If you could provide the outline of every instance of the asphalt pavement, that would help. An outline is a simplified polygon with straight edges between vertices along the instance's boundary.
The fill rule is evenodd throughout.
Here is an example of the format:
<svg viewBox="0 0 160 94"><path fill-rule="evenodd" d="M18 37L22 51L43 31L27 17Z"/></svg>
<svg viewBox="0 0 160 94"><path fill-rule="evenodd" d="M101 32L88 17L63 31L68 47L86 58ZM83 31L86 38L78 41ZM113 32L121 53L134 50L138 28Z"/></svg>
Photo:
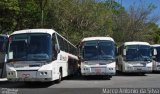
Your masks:
<svg viewBox="0 0 160 94"><path fill-rule="evenodd" d="M47 83L38 83L40 82L34 83L15 82L9 82L6 80L2 81L1 79L0 81L0 85L1 91L0 89L0 94L13 94L14 91L14 94L56 94L115 94L117 93L113 90L114 91L109 91L108 89L124 89L129 88L129 90L128 91L131 91L133 88L136 92L137 89L137 92L135 94L143 93L142 94L150 93L151 94L160 94L160 74L158 73L150 73L152 74L147 74L142 76L138 75L120 75L114 76L109 80L104 78L98 77L91 77L87 78L80 76L76 76L64 78L62 82L58 84L53 82ZM138 92L138 88L144 91L146 92ZM125 89L124 91L119 94L124 94ZM10 91L11 93L4 93ZM132 92L129 92L130 93L132 94ZM107 91L104 90L106 90L107 88ZM128 92L127 93L125 94L128 94Z"/></svg>

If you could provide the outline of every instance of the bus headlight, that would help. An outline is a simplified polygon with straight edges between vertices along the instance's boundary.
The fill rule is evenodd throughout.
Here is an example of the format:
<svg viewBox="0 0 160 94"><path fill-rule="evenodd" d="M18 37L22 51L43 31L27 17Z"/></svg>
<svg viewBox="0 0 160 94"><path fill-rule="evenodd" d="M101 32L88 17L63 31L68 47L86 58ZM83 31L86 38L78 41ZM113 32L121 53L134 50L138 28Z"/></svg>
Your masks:
<svg viewBox="0 0 160 94"><path fill-rule="evenodd" d="M113 68L109 68L109 70L113 70Z"/></svg>
<svg viewBox="0 0 160 94"><path fill-rule="evenodd" d="M40 75L47 75L49 73L47 72L40 72Z"/></svg>
<svg viewBox="0 0 160 94"><path fill-rule="evenodd" d="M148 71L149 70L153 69L151 67L147 67Z"/></svg>
<svg viewBox="0 0 160 94"><path fill-rule="evenodd" d="M42 71L43 70L37 72L37 76L41 78L51 78L53 74L51 73L54 71L48 70L44 70Z"/></svg>
<svg viewBox="0 0 160 94"><path fill-rule="evenodd" d="M128 70L132 70L132 67L128 66L127 68Z"/></svg>
<svg viewBox="0 0 160 94"><path fill-rule="evenodd" d="M84 71L88 71L90 69L86 67L87 68L83 68Z"/></svg>
<svg viewBox="0 0 160 94"><path fill-rule="evenodd" d="M14 76L15 74L15 72L14 71L11 71L7 72L7 75L10 76Z"/></svg>

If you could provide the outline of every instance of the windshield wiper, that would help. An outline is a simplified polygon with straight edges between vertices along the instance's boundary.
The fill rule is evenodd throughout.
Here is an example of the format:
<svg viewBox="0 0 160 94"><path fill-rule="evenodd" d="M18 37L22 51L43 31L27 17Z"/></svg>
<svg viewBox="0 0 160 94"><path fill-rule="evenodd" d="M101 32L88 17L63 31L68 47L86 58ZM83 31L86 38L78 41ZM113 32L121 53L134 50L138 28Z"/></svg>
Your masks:
<svg viewBox="0 0 160 94"><path fill-rule="evenodd" d="M14 59L8 59L7 63L8 62L12 62L19 61L23 61L25 59L21 58L16 59L18 58Z"/></svg>

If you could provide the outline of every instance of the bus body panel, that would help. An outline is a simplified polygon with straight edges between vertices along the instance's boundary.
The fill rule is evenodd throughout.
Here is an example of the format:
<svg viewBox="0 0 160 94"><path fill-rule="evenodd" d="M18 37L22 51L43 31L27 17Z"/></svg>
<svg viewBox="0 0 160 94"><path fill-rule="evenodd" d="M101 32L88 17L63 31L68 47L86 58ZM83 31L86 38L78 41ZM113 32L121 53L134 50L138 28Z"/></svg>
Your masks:
<svg viewBox="0 0 160 94"><path fill-rule="evenodd" d="M141 49L145 50L142 48L144 47L140 48L139 47L140 46L145 46L149 48L150 46L150 44L146 42L136 42L132 41L134 42L125 42L120 48L119 46L118 52L119 54L117 58L117 63L116 63L118 67L118 71L129 73L145 73L152 72L153 64L150 54L151 54L151 49L149 49L149 51L148 55L150 58L151 59L146 60L148 59L144 60L146 59L141 57L143 57L144 57L142 53L144 52L139 52L140 50ZM132 54L129 54L129 53L125 55L123 55L123 50L127 48L128 49L132 49L132 50L132 52L135 52ZM132 57L135 55L133 54L136 53L136 55L135 56L140 56L140 57L134 57L135 59L136 60L131 60L133 59L126 61L128 60L124 60L128 57L129 59L129 55ZM133 50L134 48L135 49L134 47L138 47L138 48L136 48L138 50ZM127 47L129 46L134 46L131 48ZM143 58L141 59L137 59L139 58Z"/></svg>
<svg viewBox="0 0 160 94"><path fill-rule="evenodd" d="M115 53L114 55L115 47L114 40L112 38L108 37L87 37L89 38L84 38L81 42L80 48L82 53L85 53L81 50L84 50L82 46L87 47L86 46L88 45L85 46L85 42L95 41L99 41L96 43L105 42L103 43L108 42L110 42L114 44L110 47L108 47L114 49L113 52L113 59L109 60L102 60L98 59L92 60L82 60L81 63L81 74L85 76L93 75L97 75L110 76L115 75L116 71L115 71L116 69L116 65L114 57ZM101 44L98 44L97 47L97 49L100 49L100 46L102 50L103 47L99 45ZM104 52L103 54L107 55L106 52L108 52L103 50ZM81 57L85 58L86 57L81 55ZM101 54L97 53L96 56L97 54L99 55ZM107 45L103 45L104 47ZM92 51L95 52L95 50Z"/></svg>
<svg viewBox="0 0 160 94"><path fill-rule="evenodd" d="M153 60L153 71L156 72L160 72L160 44L154 44L156 45L152 45L153 49L156 49L157 53L158 54L154 56L155 58Z"/></svg>
<svg viewBox="0 0 160 94"><path fill-rule="evenodd" d="M7 69L7 77L9 81L39 81L44 82L58 80L59 78L60 72L62 72L62 77L65 77L72 74L73 72L74 74L73 69L75 70L77 64L78 58L75 54L68 51L66 50L71 49L70 47L74 48L76 47L59 34L53 30L49 29L31 29L27 30L15 31L15 32L11 34L10 40L14 41L10 43L9 47L13 45L11 43L25 40L24 42L30 41L29 44L27 44L32 46L31 43L33 40L31 41L31 39L30 37L34 38L33 36L39 37L39 39L36 41L39 41L42 43L46 43L47 42L52 43L52 45L48 47L50 47L57 50L51 50L47 49L42 50L42 53L44 53L45 50L50 51L51 55L51 59L43 60L43 58L50 58L45 54L30 54L29 55L31 48L27 48L28 54L24 57L26 57L26 59L18 60L10 60L10 58L14 58L16 55L17 54L14 55L15 51L14 53L12 52L8 52L8 62L6 67ZM48 41L46 41L41 42L42 40L40 38L39 35L46 36L43 40L45 39ZM60 40L66 43L67 44L62 46L60 43ZM12 48L12 50L14 46L15 49L16 47L20 49L20 46L15 44ZM42 47L47 47L46 44L42 44ZM69 49L65 49L65 50L59 47L63 47L63 48L67 47ZM53 46L56 44L58 48L59 49L56 49L57 48ZM28 36L27 39L25 39L26 34ZM50 37L51 35L52 40L48 37ZM16 37L16 36L20 36L21 37ZM10 51L11 48L9 48L9 51ZM27 40L28 38L29 36L29 40ZM29 58L33 58L33 60L31 59ZM47 40L48 38L50 39L48 40ZM41 46L38 47L41 48ZM52 51L54 52L52 53L51 53ZM54 51L55 51L57 52L55 53ZM58 35L58 39L57 37Z"/></svg>
<svg viewBox="0 0 160 94"><path fill-rule="evenodd" d="M132 73L136 72L134 73L139 72L144 72L142 73L152 72L152 62L145 62L141 61L138 61L134 62L124 62L122 66L123 66L124 69L122 69L122 72L132 72L130 73L134 72ZM132 63L138 63L136 64L130 64Z"/></svg>
<svg viewBox="0 0 160 94"><path fill-rule="evenodd" d="M59 68L60 67L56 66L56 61L52 62L54 63L45 64L45 62L43 66L42 63L40 63L33 61L34 62L29 61L28 64L22 64L25 62L17 62L14 64L7 65L7 76L9 80L14 81L52 81L58 79L58 72L59 74L58 70ZM26 61L25 63L27 63Z"/></svg>
<svg viewBox="0 0 160 94"><path fill-rule="evenodd" d="M110 64L100 65L99 62L101 61L96 61L98 62L94 61L86 61L87 62L92 62L93 63L94 62L94 64L92 65L84 64L82 61L81 66L81 74L84 75L115 75L115 62L109 63Z"/></svg>

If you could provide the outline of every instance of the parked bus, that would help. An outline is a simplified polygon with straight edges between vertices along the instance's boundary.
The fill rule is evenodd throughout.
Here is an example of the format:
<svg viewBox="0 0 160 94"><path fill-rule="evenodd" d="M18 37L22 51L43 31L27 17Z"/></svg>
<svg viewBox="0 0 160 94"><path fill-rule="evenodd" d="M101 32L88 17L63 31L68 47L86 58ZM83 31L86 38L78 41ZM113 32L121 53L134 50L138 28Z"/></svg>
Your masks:
<svg viewBox="0 0 160 94"><path fill-rule="evenodd" d="M6 68L7 68L7 77L9 81L30 81L28 82L36 81L45 82L52 81L56 80L54 81L60 82L62 78L75 73L78 69L78 65L77 48L71 43L55 31L51 29L27 29L29 30L24 30L16 31L11 34L9 38L8 55L8 60Z"/></svg>
<svg viewBox="0 0 160 94"><path fill-rule="evenodd" d="M81 73L83 76L98 75L105 76L110 79L113 76L111 75L115 75L116 71L115 69L116 65L115 60L115 55L116 49L114 40L110 37L87 37L89 38L84 38L80 43L79 47L80 49L81 65Z"/></svg>
<svg viewBox="0 0 160 94"><path fill-rule="evenodd" d="M7 58L6 53L8 40L8 36L6 35L0 35L0 78L5 78L6 76L6 70L5 66Z"/></svg>
<svg viewBox="0 0 160 94"><path fill-rule="evenodd" d="M152 72L152 50L150 44L146 42L136 42L132 41L134 42L126 42L118 48L118 60L117 65L118 71L128 73L138 73L144 75L145 73Z"/></svg>
<svg viewBox="0 0 160 94"><path fill-rule="evenodd" d="M160 44L154 44L156 45L152 45L153 49L156 49L157 53L158 54L154 56L153 61L153 72L160 72Z"/></svg>

